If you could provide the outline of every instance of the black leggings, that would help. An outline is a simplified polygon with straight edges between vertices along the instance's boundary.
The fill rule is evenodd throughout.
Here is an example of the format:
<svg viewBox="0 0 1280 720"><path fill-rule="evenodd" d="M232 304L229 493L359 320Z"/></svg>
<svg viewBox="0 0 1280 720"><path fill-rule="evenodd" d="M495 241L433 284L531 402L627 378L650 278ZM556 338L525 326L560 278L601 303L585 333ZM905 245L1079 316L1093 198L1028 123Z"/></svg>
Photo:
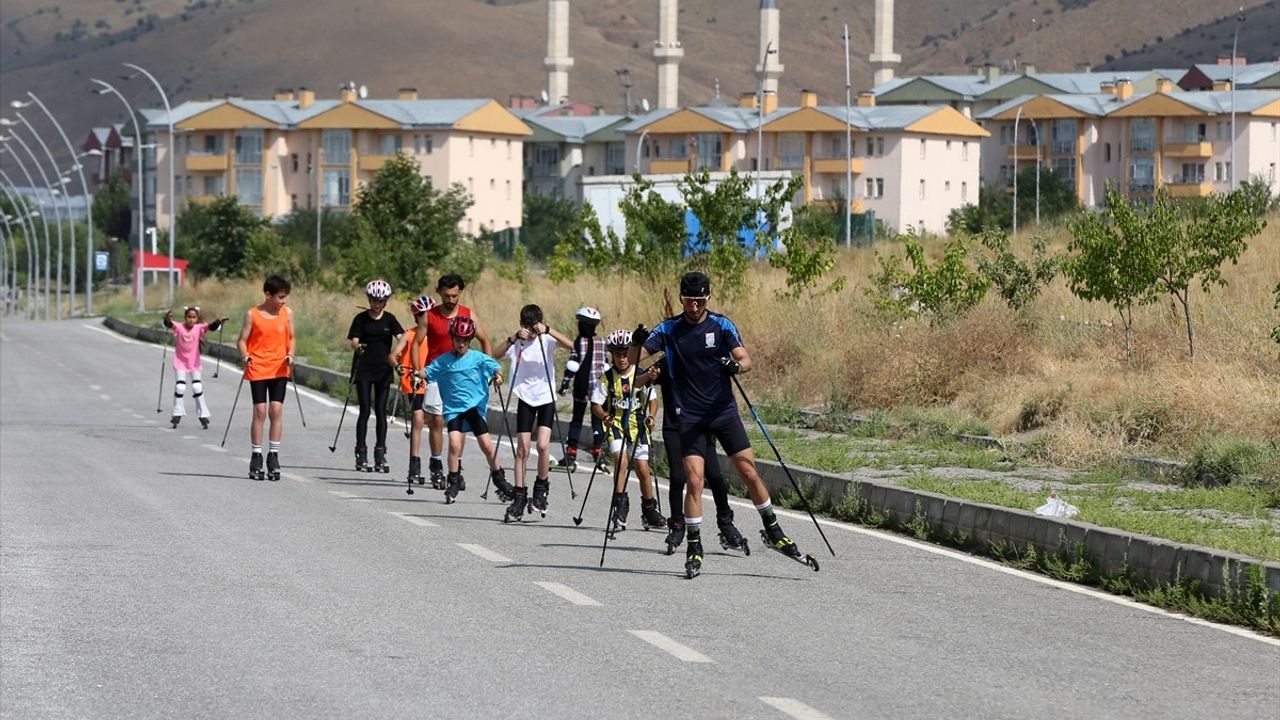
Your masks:
<svg viewBox="0 0 1280 720"><path fill-rule="evenodd" d="M368 423L371 410L376 413L376 446L385 448L388 429L387 408L387 401L389 394L390 384L386 382L355 381L359 403L359 413L356 425L356 448L367 448L366 442Z"/></svg>
<svg viewBox="0 0 1280 720"><path fill-rule="evenodd" d="M672 519L683 520L684 516L683 505L685 488L687 480L683 465L683 456L679 430L663 428L663 442L669 466L669 506ZM733 512L728 499L727 483L720 469L714 443L710 443L704 455L704 484L711 489L717 513L717 519L733 520Z"/></svg>

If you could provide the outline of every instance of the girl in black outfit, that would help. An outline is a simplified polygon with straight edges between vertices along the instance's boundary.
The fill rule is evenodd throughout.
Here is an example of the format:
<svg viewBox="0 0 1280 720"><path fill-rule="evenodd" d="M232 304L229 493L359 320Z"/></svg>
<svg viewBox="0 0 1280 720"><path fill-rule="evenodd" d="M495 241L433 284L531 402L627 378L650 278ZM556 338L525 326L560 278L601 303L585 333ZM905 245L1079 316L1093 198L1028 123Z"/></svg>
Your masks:
<svg viewBox="0 0 1280 720"><path fill-rule="evenodd" d="M356 355L353 378L359 401L359 413L356 425L355 469L364 471L390 472L386 459L387 404L393 369L387 359L396 343L405 332L395 316L385 311L386 302L392 294L392 288L385 280L372 280L366 287L369 309L354 316L347 336ZM368 422L371 410L376 413L376 438L373 469L368 465L366 441Z"/></svg>

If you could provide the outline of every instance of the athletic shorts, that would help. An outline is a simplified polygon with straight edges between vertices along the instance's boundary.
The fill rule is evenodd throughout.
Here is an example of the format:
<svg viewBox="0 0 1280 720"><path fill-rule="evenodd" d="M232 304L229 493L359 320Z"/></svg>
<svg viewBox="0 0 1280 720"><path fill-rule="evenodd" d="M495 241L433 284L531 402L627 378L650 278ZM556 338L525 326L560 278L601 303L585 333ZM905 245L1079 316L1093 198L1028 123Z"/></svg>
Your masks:
<svg viewBox="0 0 1280 720"><path fill-rule="evenodd" d="M484 415L479 408L471 408L448 421L446 428L450 432L466 432L466 426L469 426L473 435L478 436L484 435L490 432Z"/></svg>
<svg viewBox="0 0 1280 720"><path fill-rule="evenodd" d="M271 402L283 403L288 383L288 376L264 380L250 380L252 402L256 405L268 403L268 397Z"/></svg>
<svg viewBox="0 0 1280 720"><path fill-rule="evenodd" d="M664 426L662 437L669 464L669 479L674 483L684 484L687 480L682 461L683 456L679 430ZM714 451L714 442L706 446L709 452L703 454L704 462L704 478L709 480L722 478L718 459Z"/></svg>
<svg viewBox="0 0 1280 720"><path fill-rule="evenodd" d="M683 457L701 456L705 457L708 450L714 447L713 443L718 441L727 456L731 457L751 447L747 434L740 418L736 415L727 415L711 420L704 420L689 424L681 423L679 433Z"/></svg>
<svg viewBox="0 0 1280 720"><path fill-rule="evenodd" d="M437 415L443 415L443 406L438 382L430 382L427 386L423 408L428 414Z"/></svg>
<svg viewBox="0 0 1280 720"><path fill-rule="evenodd" d="M517 433L532 433L535 426L549 428L554 427L555 413L555 402L536 407L530 406L522 400L518 400L516 424Z"/></svg>
<svg viewBox="0 0 1280 720"><path fill-rule="evenodd" d="M424 393L414 393L410 395L410 402L411 412L418 412L424 410Z"/></svg>
<svg viewBox="0 0 1280 720"><path fill-rule="evenodd" d="M628 458L632 458L638 461L649 461L650 449L647 442L643 442L632 446L627 446L625 451ZM624 447L623 439L619 438L614 438L609 441L609 451L611 455L617 455L623 451ZM631 455L634 448L634 456Z"/></svg>

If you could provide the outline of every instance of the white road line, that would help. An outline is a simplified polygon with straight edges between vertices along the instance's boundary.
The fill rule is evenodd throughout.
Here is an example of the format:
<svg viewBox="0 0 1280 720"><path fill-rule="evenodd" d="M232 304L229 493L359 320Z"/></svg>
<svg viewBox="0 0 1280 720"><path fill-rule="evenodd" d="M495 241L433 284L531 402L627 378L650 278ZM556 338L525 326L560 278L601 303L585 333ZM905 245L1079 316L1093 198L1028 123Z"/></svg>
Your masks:
<svg viewBox="0 0 1280 720"><path fill-rule="evenodd" d="M122 342L130 344L150 344L148 343L143 343L123 336L113 331L91 324L82 324L82 327L105 334Z"/></svg>
<svg viewBox="0 0 1280 720"><path fill-rule="evenodd" d="M354 502L361 502L366 503L371 501L370 499L358 497L350 493L334 490L329 490L328 492L340 498Z"/></svg>
<svg viewBox="0 0 1280 720"><path fill-rule="evenodd" d="M181 437L186 440L193 440L197 439L197 436L191 435L185 435Z"/></svg>
<svg viewBox="0 0 1280 720"><path fill-rule="evenodd" d="M295 384L293 386L297 391L301 395L321 404L331 408L338 408L342 407L342 403L336 403L325 396L319 394L311 390Z"/></svg>
<svg viewBox="0 0 1280 720"><path fill-rule="evenodd" d="M157 425L158 421L151 419L147 419L143 421L147 424L156 425Z"/></svg>
<svg viewBox="0 0 1280 720"><path fill-rule="evenodd" d="M636 630L627 631L642 640L670 654L683 662L698 663L713 663L710 658L656 631Z"/></svg>
<svg viewBox="0 0 1280 720"><path fill-rule="evenodd" d="M481 558L492 562L503 563L508 563L512 560L478 544L462 543L456 543L457 546Z"/></svg>
<svg viewBox="0 0 1280 720"><path fill-rule="evenodd" d="M94 384L90 384L89 386L91 390L96 391L101 391L102 387L98 385Z"/></svg>
<svg viewBox="0 0 1280 720"><path fill-rule="evenodd" d="M141 415L136 413L131 413L131 417L132 417L136 419L144 419L144 416Z"/></svg>
<svg viewBox="0 0 1280 720"><path fill-rule="evenodd" d="M309 483L313 482L311 479L300 476L293 473L286 472L282 472L282 477L301 483Z"/></svg>
<svg viewBox="0 0 1280 720"><path fill-rule="evenodd" d="M830 716L794 699L781 697L759 697L758 699L791 717L797 720L833 720Z"/></svg>
<svg viewBox="0 0 1280 720"><path fill-rule="evenodd" d="M601 606L599 602L565 585L558 583L537 581L535 584L575 605L582 606Z"/></svg>
<svg viewBox="0 0 1280 720"><path fill-rule="evenodd" d="M0 341L6 342L10 342L10 338L2 333L0 333Z"/></svg>
<svg viewBox="0 0 1280 720"><path fill-rule="evenodd" d="M218 452L229 452L225 448L218 445L210 444L204 444L203 447Z"/></svg>
<svg viewBox="0 0 1280 720"><path fill-rule="evenodd" d="M438 525L424 518L397 511L385 511L389 514L415 525L422 527L439 527Z"/></svg>
<svg viewBox="0 0 1280 720"><path fill-rule="evenodd" d="M112 397L108 394L100 394L99 396L102 400L106 401L110 401Z"/></svg>

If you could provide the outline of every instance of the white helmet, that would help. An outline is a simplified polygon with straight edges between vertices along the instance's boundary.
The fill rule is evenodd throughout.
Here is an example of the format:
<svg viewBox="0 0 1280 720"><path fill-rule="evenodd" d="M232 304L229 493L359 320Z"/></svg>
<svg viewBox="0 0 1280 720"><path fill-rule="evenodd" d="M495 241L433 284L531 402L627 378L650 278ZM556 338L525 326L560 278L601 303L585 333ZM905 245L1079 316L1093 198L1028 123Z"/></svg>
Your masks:
<svg viewBox="0 0 1280 720"><path fill-rule="evenodd" d="M595 308L587 306L579 308L575 315L579 318L599 322L602 318L600 312Z"/></svg>
<svg viewBox="0 0 1280 720"><path fill-rule="evenodd" d="M606 339L606 348L610 350L618 350L627 349L630 345L632 337L632 332L621 328L610 333Z"/></svg>
<svg viewBox="0 0 1280 720"><path fill-rule="evenodd" d="M390 284L384 280L377 279L370 282L366 285L366 294L369 298L377 300L384 300L389 298L392 294L392 288Z"/></svg>

